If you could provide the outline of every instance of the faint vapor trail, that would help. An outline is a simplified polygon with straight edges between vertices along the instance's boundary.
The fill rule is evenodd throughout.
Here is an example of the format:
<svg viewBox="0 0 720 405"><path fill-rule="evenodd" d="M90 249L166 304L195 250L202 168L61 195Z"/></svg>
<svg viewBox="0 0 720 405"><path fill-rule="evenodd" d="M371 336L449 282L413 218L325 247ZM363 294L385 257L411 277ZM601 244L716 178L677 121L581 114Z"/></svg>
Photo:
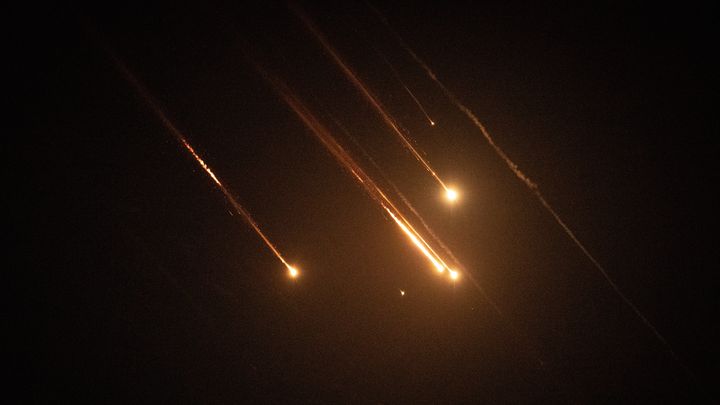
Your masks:
<svg viewBox="0 0 720 405"><path fill-rule="evenodd" d="M421 103L410 89L406 84L401 78L397 70L387 58L387 57L378 50L377 52L388 66L393 73L396 79L401 85L412 99L413 99L417 106L424 115L428 121L431 126L435 126L435 123L429 115L426 110Z"/></svg>
<svg viewBox="0 0 720 405"><path fill-rule="evenodd" d="M533 193L541 204L553 217L566 234L600 273L612 289L621 299L648 328L671 355L685 370L688 374L695 378L693 374L675 352L665 338L621 290L603 267L579 240L574 233L542 195L537 185L526 175L520 169L496 143L487 130L474 113L460 101L458 97L443 84L425 61L423 61L391 26L387 20L378 9L367 3L400 45L416 62L437 85L451 102L473 122L496 153L506 164L510 169Z"/></svg>
<svg viewBox="0 0 720 405"><path fill-rule="evenodd" d="M234 208L260 237L276 256L286 267L290 275L294 277L298 275L297 270L287 262L278 250L263 232L247 210L242 207L190 144L185 136L166 115L158 103L146 88L118 57L112 52L107 50L112 60L128 82L141 97L146 104L150 107L165 127L181 144L191 155L217 186Z"/></svg>
<svg viewBox="0 0 720 405"><path fill-rule="evenodd" d="M444 189L447 193L448 188L432 168L425 158L419 153L397 123L386 110L379 100L360 79L348 64L341 58L339 54L315 25L298 6L291 4L291 8L301 20L305 26L314 36L348 79L375 109L384 121L398 136L407 150L416 158Z"/></svg>

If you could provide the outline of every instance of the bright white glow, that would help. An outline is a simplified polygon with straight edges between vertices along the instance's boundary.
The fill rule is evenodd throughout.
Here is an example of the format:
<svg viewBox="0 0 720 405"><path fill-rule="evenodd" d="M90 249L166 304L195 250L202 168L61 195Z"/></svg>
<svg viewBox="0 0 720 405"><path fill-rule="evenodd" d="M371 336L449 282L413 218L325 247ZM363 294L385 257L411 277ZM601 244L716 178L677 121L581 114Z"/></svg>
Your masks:
<svg viewBox="0 0 720 405"><path fill-rule="evenodd" d="M457 280L459 278L459 274L458 272L453 270L449 270L449 274L451 279L453 280Z"/></svg>
<svg viewBox="0 0 720 405"><path fill-rule="evenodd" d="M401 296L404 296L405 295L405 291L401 290L400 289Z"/></svg>
<svg viewBox="0 0 720 405"><path fill-rule="evenodd" d="M451 202L453 202L457 200L459 195L457 191L451 188L447 188L446 191L446 198Z"/></svg>
<svg viewBox="0 0 720 405"><path fill-rule="evenodd" d="M299 275L299 271L295 268L291 266L288 266L288 270L290 277L295 278L297 278Z"/></svg>

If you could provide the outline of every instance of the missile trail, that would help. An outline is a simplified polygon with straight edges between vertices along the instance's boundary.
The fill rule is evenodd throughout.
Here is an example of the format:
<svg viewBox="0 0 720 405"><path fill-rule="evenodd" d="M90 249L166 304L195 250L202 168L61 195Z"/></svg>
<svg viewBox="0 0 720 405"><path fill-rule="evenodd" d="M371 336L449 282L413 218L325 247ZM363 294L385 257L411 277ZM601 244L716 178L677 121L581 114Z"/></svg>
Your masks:
<svg viewBox="0 0 720 405"><path fill-rule="evenodd" d="M123 62L110 51L108 51L117 68L120 70L126 80L134 89L139 94L143 100L152 110L165 127L179 142L211 179L237 212L257 234L274 254L286 267L289 275L294 278L299 275L298 270L287 262L279 251L264 233L248 211L242 206L222 183L211 169L190 144L186 137L167 116L160 106L147 89L127 67Z"/></svg>
<svg viewBox="0 0 720 405"><path fill-rule="evenodd" d="M297 6L291 5L292 9L301 20L307 29L318 41L327 53L348 79L375 109L384 121L400 139L402 143L405 147L423 166L443 188L446 192L448 188L423 156L418 151L413 145L394 118L390 115L379 100L361 80L349 65L341 58L339 54L315 25Z"/></svg>
<svg viewBox="0 0 720 405"><path fill-rule="evenodd" d="M410 223L386 194L335 138L332 134L291 90L286 84L276 77L271 75L257 63L253 63L256 69L285 103L297 116L345 170L351 174L372 199L376 201L384 211L388 213L399 228L408 238L411 242L429 261L439 274L447 271L451 278L456 279L460 273L450 267Z"/></svg>
<svg viewBox="0 0 720 405"><path fill-rule="evenodd" d="M568 237L593 265L620 299L625 303L642 323L646 326L669 353L684 369L686 373L695 379L694 375L691 371L674 351L669 343L653 324L640 310L622 291L599 262L590 252L544 197L535 183L525 174L519 168L495 142L485 127L473 112L461 102L459 98L442 83L434 72L425 61L420 58L414 51L390 25L384 15L376 8L368 4L398 43L415 61L437 85L445 95L460 111L464 113L479 130L488 143L514 174L525 184Z"/></svg>
<svg viewBox="0 0 720 405"><path fill-rule="evenodd" d="M383 205L383 207L401 229L410 239L416 246L432 263L436 268L440 272L444 271L445 266L438 261L433 254L431 254L425 244L421 242L419 238L401 221L397 218L389 208Z"/></svg>
<svg viewBox="0 0 720 405"><path fill-rule="evenodd" d="M448 256L456 263L461 263L449 248L434 232L425 221L416 209L404 195L393 181L389 179L382 169L375 160L341 122L334 117L331 116L332 120L348 139L352 141L362 154L365 157L381 176L385 183L389 185L400 199L404 205L420 223L424 229L443 250L444 253Z"/></svg>
<svg viewBox="0 0 720 405"><path fill-rule="evenodd" d="M408 87L405 83L401 83L404 88L406 91L415 102L419 108L425 116L431 126L435 126L435 123L431 118L425 109L417 98L414 94Z"/></svg>
<svg viewBox="0 0 720 405"><path fill-rule="evenodd" d="M426 110L421 103L410 89L406 84L401 78L397 70L387 58L387 57L379 51L377 52L393 73L396 79L414 101L417 106L424 115L428 121L431 126L435 126L435 123L429 115Z"/></svg>
<svg viewBox="0 0 720 405"><path fill-rule="evenodd" d="M405 83L401 83L403 87L410 96L415 102L419 108L425 116L431 126L435 126L435 123L431 118L425 109L417 98L414 94L408 87Z"/></svg>

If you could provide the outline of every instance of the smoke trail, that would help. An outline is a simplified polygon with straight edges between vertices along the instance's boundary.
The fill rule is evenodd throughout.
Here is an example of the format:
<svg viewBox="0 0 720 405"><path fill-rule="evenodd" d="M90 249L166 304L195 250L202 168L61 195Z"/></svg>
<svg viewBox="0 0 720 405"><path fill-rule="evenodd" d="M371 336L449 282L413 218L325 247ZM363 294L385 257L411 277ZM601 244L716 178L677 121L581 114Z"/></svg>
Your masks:
<svg viewBox="0 0 720 405"><path fill-rule="evenodd" d="M693 374L675 352L665 338L656 328L620 289L610 276L605 269L580 241L574 233L542 195L537 185L526 175L520 169L496 143L487 130L474 113L459 100L457 96L442 83L426 62L424 62L390 25L388 21L380 11L373 6L369 5L398 43L416 62L438 86L450 101L474 123L479 129L486 140L496 153L505 163L508 167L533 193L544 208L548 211L570 239L581 251L600 273L612 289L667 350L676 361L684 368L686 372L694 378Z"/></svg>
<svg viewBox="0 0 720 405"><path fill-rule="evenodd" d="M212 170L198 154L190 144L185 136L166 115L158 103L147 89L118 57L110 50L106 49L109 55L126 80L142 98L160 120L165 128L171 133L190 154L213 181L231 204L237 213L241 215L243 218L260 237L276 256L287 268L292 277L298 276L297 270L288 263L270 240L263 232L247 210L239 204L235 198L221 182Z"/></svg>

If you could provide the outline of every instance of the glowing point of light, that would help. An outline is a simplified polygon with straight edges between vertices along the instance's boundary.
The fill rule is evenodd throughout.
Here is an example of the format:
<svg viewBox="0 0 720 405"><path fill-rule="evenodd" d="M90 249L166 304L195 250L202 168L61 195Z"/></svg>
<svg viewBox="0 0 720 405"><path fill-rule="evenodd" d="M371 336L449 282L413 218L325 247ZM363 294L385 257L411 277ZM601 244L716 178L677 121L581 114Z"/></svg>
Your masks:
<svg viewBox="0 0 720 405"><path fill-rule="evenodd" d="M453 280L457 280L459 278L459 274L458 272L453 270L449 270L449 274L451 279Z"/></svg>
<svg viewBox="0 0 720 405"><path fill-rule="evenodd" d="M435 122L431 120L430 123L431 126L435 126Z"/></svg>
<svg viewBox="0 0 720 405"><path fill-rule="evenodd" d="M291 266L288 266L288 268L289 276L292 278L297 278L299 275L299 271L295 268Z"/></svg>
<svg viewBox="0 0 720 405"><path fill-rule="evenodd" d="M446 198L451 202L453 202L457 200L459 196L457 191L451 188L447 188L446 191Z"/></svg>
<svg viewBox="0 0 720 405"><path fill-rule="evenodd" d="M401 290L400 289L401 296L404 296L405 295L405 291Z"/></svg>

